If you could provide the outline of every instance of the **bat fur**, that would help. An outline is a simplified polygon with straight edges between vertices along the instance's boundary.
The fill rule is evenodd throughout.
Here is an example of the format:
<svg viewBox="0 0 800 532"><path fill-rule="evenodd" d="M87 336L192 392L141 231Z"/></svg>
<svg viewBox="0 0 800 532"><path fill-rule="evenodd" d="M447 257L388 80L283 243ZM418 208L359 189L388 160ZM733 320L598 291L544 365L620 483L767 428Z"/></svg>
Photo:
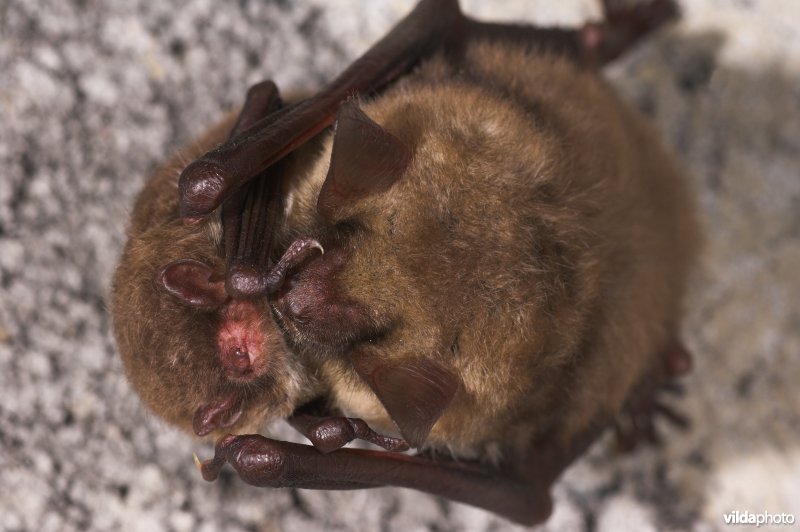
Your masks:
<svg viewBox="0 0 800 532"><path fill-rule="evenodd" d="M567 448L596 424L608 424L663 363L662 354L677 340L687 275L697 253L699 232L687 179L650 124L619 98L599 74L568 59L509 44L480 41L468 45L462 62L456 65L443 54L433 56L378 97L352 102L368 117L410 149L411 157L400 178L382 191L335 200L323 210L317 206L329 168L335 133L328 131L296 153L289 171L285 224L278 239L283 250L297 237L315 237L326 252L309 260L276 297L248 302L244 311L230 301L211 309L192 308L175 299L158 282L159 271L169 262L189 258L207 264L217 277L224 276L224 264L219 215L190 226L181 222L176 182L183 165L224 140L234 120L227 118L155 173L134 205L127 243L114 278L112 299L114 331L129 380L150 409L170 423L190 432L195 411L236 387L243 390L242 415L211 435L255 433L266 421L287 416L315 396L382 433L408 437L356 367L362 360L370 368L426 359L457 379L453 397L419 445L457 457L525 468L532 444ZM232 379L219 364L220 330L242 326L253 345L254 375ZM346 301L347 312L327 312Z"/></svg>

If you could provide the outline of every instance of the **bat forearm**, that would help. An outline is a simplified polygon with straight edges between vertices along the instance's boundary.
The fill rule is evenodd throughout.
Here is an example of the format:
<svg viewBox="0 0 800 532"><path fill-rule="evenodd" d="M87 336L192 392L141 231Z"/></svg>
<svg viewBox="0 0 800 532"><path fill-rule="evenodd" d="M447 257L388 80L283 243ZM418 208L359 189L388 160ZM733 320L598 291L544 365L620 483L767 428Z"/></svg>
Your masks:
<svg viewBox="0 0 800 532"><path fill-rule="evenodd" d="M576 60L582 59L583 55L580 37L580 30L572 28L543 28L529 25L492 23L469 20L468 25L469 33L473 39L485 39L526 46L539 51L566 56Z"/></svg>
<svg viewBox="0 0 800 532"><path fill-rule="evenodd" d="M643 37L676 16L678 12L674 2L670 0L656 0L642 3L632 7L614 6L607 0L603 2L605 20L597 22L589 22L580 28L546 28L528 25L490 23L471 20L467 20L467 33L471 39L489 39L511 44L525 46L538 52L550 53L564 56L590 67L600 67L614 60Z"/></svg>
<svg viewBox="0 0 800 532"><path fill-rule="evenodd" d="M266 127L253 128L188 165L180 177L180 199L181 213L184 218L195 219L210 213L242 185L304 143L333 123L339 103L354 94L370 94L405 73L424 57L428 56L454 35L460 35L459 27L465 20L461 14L456 0L422 0L413 11L386 36L349 67L323 91L292 108Z"/></svg>
<svg viewBox="0 0 800 532"><path fill-rule="evenodd" d="M686 420L658 397L692 366L687 352L678 346L665 353L657 372L652 349L627 355L631 345L654 346L676 323L680 287L693 250L671 235L693 230L678 174L657 149L628 150L650 135L600 81L597 70L677 14L674 0L633 3L603 0L604 19L571 29L479 22L461 15L457 0L420 0L414 11L317 95L284 107L274 82L253 85L225 143L230 120L215 128L191 155L219 146L187 165L180 178L176 210L174 163L155 177L137 204L131 239L114 282L115 330L129 377L145 400L166 419L201 436L248 432L260 422L285 417L313 446L276 441L256 435L226 436L217 441L215 456L200 466L205 479L214 480L228 461L247 483L259 486L352 490L386 485L411 488L477 506L526 524L542 522L552 510L549 489L560 473L615 421L622 448L656 437L654 418L685 426ZM400 454L410 447L455 455L455 460ZM391 452L343 448L357 438ZM335 123L329 143L322 135L294 156L290 153ZM464 457L502 460L494 467L456 461ZM378 435L363 419L378 427L396 427L401 437ZM219 243L218 218L197 224L219 207L224 248ZM630 334L617 327L606 337L603 327L630 321ZM339 416L329 405L364 419ZM637 226L635 237L623 228Z"/></svg>
<svg viewBox="0 0 800 532"><path fill-rule="evenodd" d="M347 489L373 487L387 485L416 489L489 510L521 523L531 524L543 521L550 513L552 504L548 491L535 485L499 475L481 466L450 461L435 462L430 459L418 456L353 449L342 449L329 454L322 454L311 446L271 440L258 435L225 436L217 444L214 458L203 463L201 469L205 480L215 480L225 462L229 462L245 482L262 487L288 487L312 489Z"/></svg>
<svg viewBox="0 0 800 532"><path fill-rule="evenodd" d="M224 244L226 260L226 290L233 297L251 297L260 291L259 280L268 267L268 260L274 238L274 230L282 214L281 177L281 166L276 166L266 170L230 197L223 207L222 215ZM229 138L234 137L281 108L282 103L277 86L270 79L252 86L248 91L246 99L237 120L230 133Z"/></svg>

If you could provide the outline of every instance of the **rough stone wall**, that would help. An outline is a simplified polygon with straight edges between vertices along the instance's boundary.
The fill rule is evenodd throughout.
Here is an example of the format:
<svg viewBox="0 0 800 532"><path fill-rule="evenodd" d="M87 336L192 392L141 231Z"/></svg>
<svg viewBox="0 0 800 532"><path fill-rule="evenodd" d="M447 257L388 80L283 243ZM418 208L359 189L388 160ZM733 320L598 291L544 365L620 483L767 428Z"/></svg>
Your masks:
<svg viewBox="0 0 800 532"><path fill-rule="evenodd" d="M130 205L146 176L160 161L241 100L248 84L272 76L284 89L314 87L336 74L410 8L413 0L243 1L224 5L210 0L100 2L91 0L6 0L0 4L0 530L35 530L512 530L517 528L485 512L406 490L389 489L355 492L264 491L247 486L228 473L216 485L203 482L192 465L191 451L207 456L212 450L165 426L144 411L125 380L109 330L106 297ZM706 254L694 280L685 332L697 362L682 406L695 421L689 434L666 433L667 446L616 459L599 446L568 471L556 488L556 511L544 530L722 530L726 511L791 512L800 520L800 92L800 3L793 1L684 0L685 19L609 70L609 76L634 103L652 117L693 175L707 237ZM599 12L592 1L507 0L490 2L464 1L466 12L485 18L575 24Z"/></svg>

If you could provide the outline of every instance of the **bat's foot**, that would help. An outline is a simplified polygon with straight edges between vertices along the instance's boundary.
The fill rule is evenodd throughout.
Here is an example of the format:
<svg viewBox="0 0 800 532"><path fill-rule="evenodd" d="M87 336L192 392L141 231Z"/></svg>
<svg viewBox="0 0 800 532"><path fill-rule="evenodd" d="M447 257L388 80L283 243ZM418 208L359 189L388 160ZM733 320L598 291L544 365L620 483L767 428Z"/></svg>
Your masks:
<svg viewBox="0 0 800 532"><path fill-rule="evenodd" d="M603 65L615 59L624 53L636 43L657 29L679 16L679 9L674 0L653 0L632 5L628 3L611 0L603 0L604 22L588 23L580 31L580 45L587 62L598 65Z"/></svg>
<svg viewBox="0 0 800 532"><path fill-rule="evenodd" d="M362 419L339 417L331 417L322 419L310 426L306 434L313 446L325 454L341 448L357 438L381 447L386 450L394 452L406 451L410 448L408 443L403 439L384 436L375 432Z"/></svg>
<svg viewBox="0 0 800 532"><path fill-rule="evenodd" d="M341 416L319 415L314 411L320 407L317 402L312 402L299 408L287 421L310 441L317 450L325 454L341 448L356 439L366 441L391 452L401 452L409 450L410 446L404 439L386 436L379 434L370 428L366 422L357 418L349 418Z"/></svg>
<svg viewBox="0 0 800 532"><path fill-rule="evenodd" d="M687 430L690 424L688 417L663 402L661 398L663 394L683 394L683 388L679 383L669 382L653 392L630 404L615 421L615 430L617 441L617 449L621 452L631 452L643 442L654 445L658 445L662 442L661 437L657 429L657 421L661 419L681 430Z"/></svg>
<svg viewBox="0 0 800 532"><path fill-rule="evenodd" d="M639 396L628 404L615 421L615 430L617 441L617 449L621 452L630 452L643 442L657 446L662 442L656 426L659 419L663 419L670 425L681 430L687 430L690 425L689 418L664 402L663 398L668 395L677 396L683 395L684 391L683 385L677 380L691 370L691 356L682 345L677 344L663 354L662 384Z"/></svg>

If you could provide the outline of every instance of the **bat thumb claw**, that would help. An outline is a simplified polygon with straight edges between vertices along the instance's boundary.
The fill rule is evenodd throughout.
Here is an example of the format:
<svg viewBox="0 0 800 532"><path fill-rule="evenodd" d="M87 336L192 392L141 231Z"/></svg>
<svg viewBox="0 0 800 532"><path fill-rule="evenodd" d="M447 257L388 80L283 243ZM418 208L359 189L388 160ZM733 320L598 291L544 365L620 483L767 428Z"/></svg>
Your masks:
<svg viewBox="0 0 800 532"><path fill-rule="evenodd" d="M218 460L216 458L203 461L199 466L199 470L204 480L210 482L215 481L219 476L221 469L225 462L224 460Z"/></svg>
<svg viewBox="0 0 800 532"><path fill-rule="evenodd" d="M282 287L289 272L310 258L314 253L319 252L320 256L324 254L324 248L318 240L311 238L301 238L293 242L286 251L278 262L267 275L265 283L267 288L267 293L272 294L278 291Z"/></svg>

